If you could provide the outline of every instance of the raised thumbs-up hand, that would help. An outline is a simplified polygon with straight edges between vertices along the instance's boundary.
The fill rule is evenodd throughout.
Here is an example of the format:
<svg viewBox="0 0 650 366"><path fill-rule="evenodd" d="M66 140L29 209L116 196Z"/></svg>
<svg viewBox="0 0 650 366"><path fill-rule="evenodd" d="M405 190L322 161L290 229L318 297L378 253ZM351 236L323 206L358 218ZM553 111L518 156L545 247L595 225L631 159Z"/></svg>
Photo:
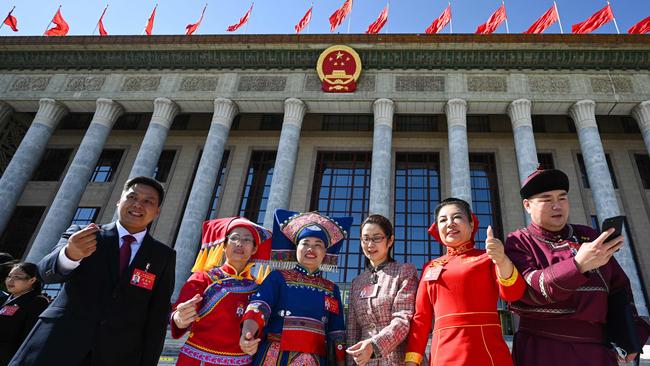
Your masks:
<svg viewBox="0 0 650 366"><path fill-rule="evenodd" d="M172 318L176 326L181 329L184 329L190 326L191 323L195 321L198 316L197 307L203 299L200 294L196 294L189 300L181 303L177 306L176 310L173 314Z"/></svg>
<svg viewBox="0 0 650 366"><path fill-rule="evenodd" d="M486 238L485 242L487 254L493 262L494 264L498 265L502 263L507 260L507 256L505 255L504 246L502 242L497 238L494 237L492 228L488 225L486 232Z"/></svg>

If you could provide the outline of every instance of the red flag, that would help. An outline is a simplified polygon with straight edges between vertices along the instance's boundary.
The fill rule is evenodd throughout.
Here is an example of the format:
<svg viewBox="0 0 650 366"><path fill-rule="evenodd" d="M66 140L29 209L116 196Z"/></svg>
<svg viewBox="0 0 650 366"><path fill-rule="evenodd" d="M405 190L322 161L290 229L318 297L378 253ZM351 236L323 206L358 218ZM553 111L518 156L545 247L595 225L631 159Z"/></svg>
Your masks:
<svg viewBox="0 0 650 366"><path fill-rule="evenodd" d="M560 17L554 4L549 10L545 12L542 16L533 23L529 29L524 32L526 34L538 34L542 33L553 24L558 21L559 18Z"/></svg>
<svg viewBox="0 0 650 366"><path fill-rule="evenodd" d="M577 34L582 34L589 33L595 30L601 26L605 24L614 19L613 13L609 4L591 16L583 22L572 25L572 33Z"/></svg>
<svg viewBox="0 0 650 366"><path fill-rule="evenodd" d="M51 22L56 26L46 31L45 34L47 36L66 36L69 30L69 26L67 22L63 18L59 8Z"/></svg>
<svg viewBox="0 0 650 366"><path fill-rule="evenodd" d="M227 26L227 31L229 32L233 32L240 28L240 27L248 21L253 8L254 3L253 2L251 6L249 9L239 21L239 22L235 24L228 27Z"/></svg>
<svg viewBox="0 0 650 366"><path fill-rule="evenodd" d="M506 12L505 5L502 4L488 19L486 23L479 25L475 33L478 34L490 34L494 32L507 17Z"/></svg>
<svg viewBox="0 0 650 366"><path fill-rule="evenodd" d="M17 25L17 20L12 14L13 11L15 7L8 13L8 14L3 23L10 27L14 32L18 32Z"/></svg>
<svg viewBox="0 0 650 366"><path fill-rule="evenodd" d="M389 6L387 5L382 11L376 20L372 23L369 26L365 33L368 34L375 34L379 33L388 20L388 14Z"/></svg>
<svg viewBox="0 0 650 366"><path fill-rule="evenodd" d="M295 26L296 33L300 33L308 24L310 22L312 13L313 6L313 4L301 19Z"/></svg>
<svg viewBox="0 0 650 366"><path fill-rule="evenodd" d="M207 2L202 12L200 18L197 23L192 24L188 24L186 27L186 35L191 35L197 30L201 23L204 16L205 11L207 7Z"/></svg>
<svg viewBox="0 0 650 366"><path fill-rule="evenodd" d="M329 19L330 25L330 32L332 32L343 22L345 18L350 12L352 8L352 0L346 0L344 4L331 15Z"/></svg>
<svg viewBox="0 0 650 366"><path fill-rule="evenodd" d="M155 16L156 14L156 10L158 5L156 5L153 10L148 20L145 28L145 32L147 35L151 35L153 29Z"/></svg>
<svg viewBox="0 0 650 366"><path fill-rule="evenodd" d="M104 10L98 22L98 27L100 35L101 36L107 36L108 34L104 27L103 22L103 18L106 12L108 5Z"/></svg>
<svg viewBox="0 0 650 366"><path fill-rule="evenodd" d="M432 22L432 23L425 31L425 33L430 34L435 34L441 31L451 20L451 6L449 5L438 18Z"/></svg>
<svg viewBox="0 0 650 366"><path fill-rule="evenodd" d="M650 32L650 16L642 20L630 28L628 31L629 34L644 34Z"/></svg>

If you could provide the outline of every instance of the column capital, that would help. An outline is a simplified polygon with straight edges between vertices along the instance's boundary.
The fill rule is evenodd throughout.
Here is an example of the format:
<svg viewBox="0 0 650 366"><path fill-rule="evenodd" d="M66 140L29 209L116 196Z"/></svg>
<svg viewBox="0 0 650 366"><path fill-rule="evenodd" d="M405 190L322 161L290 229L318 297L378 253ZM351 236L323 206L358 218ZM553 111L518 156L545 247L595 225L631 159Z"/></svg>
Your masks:
<svg viewBox="0 0 650 366"><path fill-rule="evenodd" d="M159 97L154 100L154 108L150 124L151 123L159 124L166 128L170 128L171 125L175 117L180 110L177 104L173 101L167 98Z"/></svg>
<svg viewBox="0 0 650 366"><path fill-rule="evenodd" d="M212 121L212 123L216 123L221 124L225 126L230 129L232 122L234 118L238 113L238 108L235 102L229 99L221 97L219 97L214 100L214 111Z"/></svg>
<svg viewBox="0 0 650 366"><path fill-rule="evenodd" d="M507 111L512 123L513 130L520 127L524 126L528 126L532 128L531 109L532 104L530 100L526 99L517 99L509 104Z"/></svg>
<svg viewBox="0 0 650 366"><path fill-rule="evenodd" d="M284 101L284 112L283 123L292 124L301 127L303 120L307 110L306 105L303 101L297 98L290 97Z"/></svg>
<svg viewBox="0 0 650 366"><path fill-rule="evenodd" d="M595 102L592 100L581 100L572 105L569 110L569 115L573 120L575 124L577 130L590 127L597 127L595 116Z"/></svg>
<svg viewBox="0 0 650 366"><path fill-rule="evenodd" d="M39 102L39 108L37 113L32 123L38 123L46 126L52 128L50 129L55 129L62 117L63 117L68 113L68 109L61 103L53 99L47 98L42 98Z"/></svg>
<svg viewBox="0 0 650 366"><path fill-rule="evenodd" d="M637 122L641 131L650 131L650 100L646 101L643 101L633 108L632 113L633 117Z"/></svg>
<svg viewBox="0 0 650 366"><path fill-rule="evenodd" d="M105 126L111 128L119 116L123 114L124 110L122 106L118 103L111 99L105 98L98 98L96 102L96 110L93 117L91 123L97 123Z"/></svg>
<svg viewBox="0 0 650 366"><path fill-rule="evenodd" d="M448 101L445 107L445 111L447 118L447 123L449 127L456 125L466 127L466 122L467 102L463 99L455 98Z"/></svg>
<svg viewBox="0 0 650 366"><path fill-rule="evenodd" d="M386 125L392 128L393 122L393 118L395 107L394 102L390 99L385 98L381 98L374 101L373 105L374 121L375 126L380 125Z"/></svg>

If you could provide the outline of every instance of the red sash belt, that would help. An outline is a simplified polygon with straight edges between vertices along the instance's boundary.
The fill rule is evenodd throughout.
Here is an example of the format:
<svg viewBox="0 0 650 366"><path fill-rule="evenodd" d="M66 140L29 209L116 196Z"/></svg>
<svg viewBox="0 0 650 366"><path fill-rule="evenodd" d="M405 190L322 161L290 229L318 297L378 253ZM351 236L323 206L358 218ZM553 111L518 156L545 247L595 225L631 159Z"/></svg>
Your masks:
<svg viewBox="0 0 650 366"><path fill-rule="evenodd" d="M435 331L451 327L460 327L483 326L501 326L499 314L495 312L472 312L470 313L458 313L448 314L435 319L434 330Z"/></svg>
<svg viewBox="0 0 650 366"><path fill-rule="evenodd" d="M521 317L519 330L531 334L562 341L581 343L605 343L605 332L603 324L571 319L536 319L525 317Z"/></svg>

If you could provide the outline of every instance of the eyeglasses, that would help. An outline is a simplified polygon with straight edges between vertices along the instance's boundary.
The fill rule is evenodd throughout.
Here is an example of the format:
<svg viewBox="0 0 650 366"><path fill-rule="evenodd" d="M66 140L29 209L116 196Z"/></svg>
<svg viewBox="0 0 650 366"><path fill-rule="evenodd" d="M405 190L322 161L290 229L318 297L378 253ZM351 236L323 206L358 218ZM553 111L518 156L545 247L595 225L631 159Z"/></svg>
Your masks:
<svg viewBox="0 0 650 366"><path fill-rule="evenodd" d="M19 281L25 281L31 278L27 276L7 275L9 276L5 277L10 280Z"/></svg>
<svg viewBox="0 0 650 366"><path fill-rule="evenodd" d="M378 244L384 241L387 238L384 236L375 236L371 238L369 237L362 237L361 240L364 244L368 244L371 242L375 244Z"/></svg>
<svg viewBox="0 0 650 366"><path fill-rule="evenodd" d="M254 245L255 243L252 237L241 237L241 236L237 234L233 234L228 237L229 242L236 243L240 243L243 245L251 244Z"/></svg>

